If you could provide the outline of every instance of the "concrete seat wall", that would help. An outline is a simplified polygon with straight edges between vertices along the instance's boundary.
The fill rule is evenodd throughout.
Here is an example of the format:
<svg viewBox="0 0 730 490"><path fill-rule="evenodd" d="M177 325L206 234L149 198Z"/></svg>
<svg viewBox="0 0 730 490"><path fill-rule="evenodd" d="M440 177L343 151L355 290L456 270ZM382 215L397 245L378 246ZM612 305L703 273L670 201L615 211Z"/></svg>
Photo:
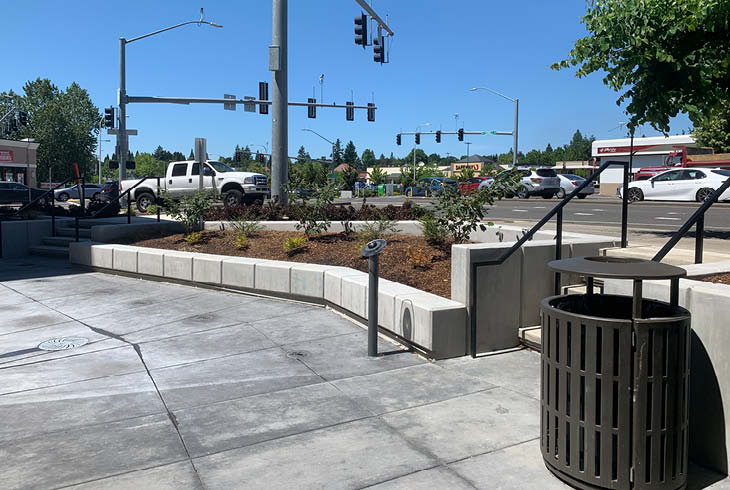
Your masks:
<svg viewBox="0 0 730 490"><path fill-rule="evenodd" d="M0 223L2 227L2 244L3 258L18 258L28 255L29 248L40 245L43 237L51 235L52 231L52 219L39 219L37 220L24 220L2 221ZM56 227L64 226L68 222L74 222L66 218L56 218Z"/></svg>

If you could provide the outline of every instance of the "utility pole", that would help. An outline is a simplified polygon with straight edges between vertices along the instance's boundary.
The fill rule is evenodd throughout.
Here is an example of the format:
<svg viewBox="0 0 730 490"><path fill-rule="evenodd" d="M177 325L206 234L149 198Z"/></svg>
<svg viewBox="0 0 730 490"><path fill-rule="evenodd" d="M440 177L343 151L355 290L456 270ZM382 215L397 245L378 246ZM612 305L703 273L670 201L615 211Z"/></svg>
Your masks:
<svg viewBox="0 0 730 490"><path fill-rule="evenodd" d="M514 147L513 154L513 167L517 166L518 137L518 126L519 104L519 98L514 99L515 105L514 127L513 132L513 149Z"/></svg>
<svg viewBox="0 0 730 490"><path fill-rule="evenodd" d="M287 22L288 0L272 0L272 44L269 48L269 67L272 72L272 136L271 167L272 185L271 194L274 199L278 198L281 203L287 205L287 195L283 190L288 181L288 126L287 61Z"/></svg>
<svg viewBox="0 0 730 490"><path fill-rule="evenodd" d="M117 155L119 164L119 178L120 182L126 179L126 164L128 152L128 138L126 130L126 47L127 41L123 36L120 40L119 91L118 95L119 117L119 124L117 136L117 147L119 154Z"/></svg>

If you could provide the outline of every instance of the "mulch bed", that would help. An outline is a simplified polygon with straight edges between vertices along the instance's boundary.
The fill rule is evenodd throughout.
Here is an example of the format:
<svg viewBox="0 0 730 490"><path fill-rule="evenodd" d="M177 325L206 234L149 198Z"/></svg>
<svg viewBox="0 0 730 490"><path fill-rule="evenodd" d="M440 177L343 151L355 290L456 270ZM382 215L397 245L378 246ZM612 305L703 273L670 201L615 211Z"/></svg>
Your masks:
<svg viewBox="0 0 730 490"><path fill-rule="evenodd" d="M191 245L184 241L182 234L138 238L125 240L125 244L154 248L256 258L328 265L343 266L367 272L368 268L368 260L361 257L360 249L366 241L356 235L347 236L341 233L333 234L324 234L309 240L305 249L292 255L284 251L283 244L288 237L297 236L304 236L303 233L265 230L248 239L248 248L240 251L235 245L235 234L230 231L205 231L199 244ZM380 256L380 277L411 286L450 299L451 289L451 268L450 245L442 248L431 246L422 236L404 235L394 235L387 237L388 245ZM410 265L407 253L410 247L411 253L420 250L430 262L423 268Z"/></svg>
<svg viewBox="0 0 730 490"><path fill-rule="evenodd" d="M707 282L715 283L724 284L730 285L730 273L723 273L697 278L696 280Z"/></svg>

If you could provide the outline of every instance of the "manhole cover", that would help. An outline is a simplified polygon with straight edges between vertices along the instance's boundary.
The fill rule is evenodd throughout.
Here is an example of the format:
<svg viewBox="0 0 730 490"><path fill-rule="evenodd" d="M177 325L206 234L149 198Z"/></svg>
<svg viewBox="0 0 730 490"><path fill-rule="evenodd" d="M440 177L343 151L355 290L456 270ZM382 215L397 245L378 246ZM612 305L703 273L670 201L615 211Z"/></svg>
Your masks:
<svg viewBox="0 0 730 490"><path fill-rule="evenodd" d="M287 357L294 359L299 359L308 356L308 352L304 351L295 351L287 353Z"/></svg>
<svg viewBox="0 0 730 490"><path fill-rule="evenodd" d="M81 337L64 337L58 338L50 339L39 344L38 348L42 350L57 351L76 348L84 345L88 343L88 339Z"/></svg>

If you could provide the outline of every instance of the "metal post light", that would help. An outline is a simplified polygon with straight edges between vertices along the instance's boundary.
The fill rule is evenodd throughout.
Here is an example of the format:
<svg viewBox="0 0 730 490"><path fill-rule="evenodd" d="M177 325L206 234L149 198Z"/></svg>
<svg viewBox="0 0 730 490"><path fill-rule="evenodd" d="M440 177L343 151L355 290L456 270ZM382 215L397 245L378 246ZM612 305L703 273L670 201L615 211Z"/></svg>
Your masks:
<svg viewBox="0 0 730 490"><path fill-rule="evenodd" d="M413 186L415 189L416 183L416 152L417 146L414 138L413 159ZM432 124L429 122L427 122L420 125L416 126L415 132L417 133L419 130L421 126L429 127Z"/></svg>
<svg viewBox="0 0 730 490"><path fill-rule="evenodd" d="M322 139L326 141L332 145L332 154L333 164L334 162L334 155L335 143L315 131L308 128L303 128L300 130L310 132L316 135Z"/></svg>
<svg viewBox="0 0 730 490"><path fill-rule="evenodd" d="M369 264L368 310L368 357L376 357L378 354L377 336L378 330L378 283L379 255L387 245L386 241L382 239L376 239L366 244L361 250L361 255L368 258Z"/></svg>
<svg viewBox="0 0 730 490"><path fill-rule="evenodd" d="M511 98L500 93L492 89L485 87L474 87L469 90L473 91L482 90L486 90L494 94L504 98L511 101L515 103L514 127L513 132L513 167L517 165L518 141L518 130L519 108L519 98Z"/></svg>
<svg viewBox="0 0 730 490"><path fill-rule="evenodd" d="M471 142L465 142L465 143L467 147L467 154L466 163L468 167L469 165L469 159L470 153L469 153Z"/></svg>
<svg viewBox="0 0 730 490"><path fill-rule="evenodd" d="M117 145L119 165L119 175L120 181L126 178L126 164L128 152L128 140L126 124L126 106L127 102L126 85L126 45L130 43L186 25L190 24L207 25L218 28L222 28L224 26L204 20L203 10L201 7L201 15L199 20L185 22L129 39L124 38L120 38L119 80L118 98L119 112L119 126L117 134Z"/></svg>

